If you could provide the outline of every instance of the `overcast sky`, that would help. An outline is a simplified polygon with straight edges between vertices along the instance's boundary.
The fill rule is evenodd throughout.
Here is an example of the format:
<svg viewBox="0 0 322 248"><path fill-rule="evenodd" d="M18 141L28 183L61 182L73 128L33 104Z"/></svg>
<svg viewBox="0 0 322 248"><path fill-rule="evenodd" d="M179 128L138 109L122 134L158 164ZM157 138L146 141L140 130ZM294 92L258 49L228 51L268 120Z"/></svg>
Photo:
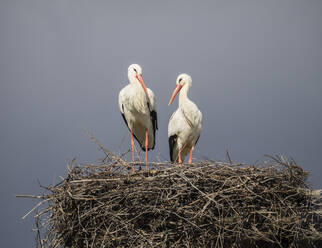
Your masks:
<svg viewBox="0 0 322 248"><path fill-rule="evenodd" d="M151 154L152 158L168 159L167 127L168 119L177 106L177 101L169 108L167 104L174 88L177 75L184 72L192 75L191 99L200 107L204 117L204 128L194 155L225 161L225 148L230 148L232 160L254 163L265 154L284 154L292 157L311 174L310 181L315 188L322 187L322 167L321 163L322 143L322 0L283 0L251 1L245 0L173 1L39 0L0 0L0 160L2 171L0 177L1 207L0 219L1 247L32 247L34 243L33 218L19 219L36 204L33 200L13 198L15 194L40 193L37 178L44 186L59 181L58 176L66 176L66 162L75 156L79 162L94 161L102 155L81 129L85 128L91 132L111 151L127 151L130 143L128 130L124 124L118 109L118 93L127 83L127 68L132 62L142 65L144 79L148 87L152 89L157 97L159 122L156 148Z"/></svg>

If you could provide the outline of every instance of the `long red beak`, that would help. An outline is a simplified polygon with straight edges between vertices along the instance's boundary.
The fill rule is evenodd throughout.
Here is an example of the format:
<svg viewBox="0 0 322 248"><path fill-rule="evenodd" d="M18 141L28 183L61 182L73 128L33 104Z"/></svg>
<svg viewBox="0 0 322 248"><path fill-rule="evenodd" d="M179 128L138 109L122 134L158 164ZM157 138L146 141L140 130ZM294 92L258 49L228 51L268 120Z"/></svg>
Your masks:
<svg viewBox="0 0 322 248"><path fill-rule="evenodd" d="M145 84L141 74L137 74L139 75L136 75L136 77L141 84L148 98L148 92Z"/></svg>
<svg viewBox="0 0 322 248"><path fill-rule="evenodd" d="M182 87L182 85L178 84L174 90L173 92L170 100L168 106L171 104L178 93L181 89Z"/></svg>

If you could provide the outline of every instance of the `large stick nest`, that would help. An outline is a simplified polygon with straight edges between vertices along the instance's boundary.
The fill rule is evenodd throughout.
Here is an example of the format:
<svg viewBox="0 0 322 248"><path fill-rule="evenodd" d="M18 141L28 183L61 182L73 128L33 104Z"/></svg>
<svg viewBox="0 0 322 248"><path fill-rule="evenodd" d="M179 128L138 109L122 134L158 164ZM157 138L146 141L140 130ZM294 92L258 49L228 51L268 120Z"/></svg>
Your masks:
<svg viewBox="0 0 322 248"><path fill-rule="evenodd" d="M314 202L312 195L306 183L307 173L293 162L277 157L259 166L251 166L233 163L221 163L209 161L200 161L190 165L185 164L181 166L164 163L151 163L149 174L138 171L134 176L130 172L131 164L105 151L108 157L101 165L90 165L69 166L68 176L57 185L48 187L45 195L41 196L47 204L36 216L38 243L40 247L152 247L313 247L321 243L321 211Z"/></svg>

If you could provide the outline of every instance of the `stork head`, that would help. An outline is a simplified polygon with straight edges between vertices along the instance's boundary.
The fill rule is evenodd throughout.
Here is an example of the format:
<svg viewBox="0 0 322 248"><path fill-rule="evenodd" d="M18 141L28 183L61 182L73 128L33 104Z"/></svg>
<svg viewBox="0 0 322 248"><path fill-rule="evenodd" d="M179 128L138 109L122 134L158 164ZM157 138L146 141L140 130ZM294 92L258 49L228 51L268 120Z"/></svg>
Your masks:
<svg viewBox="0 0 322 248"><path fill-rule="evenodd" d="M168 105L170 105L175 98L176 96L182 88L183 86L188 85L186 86L191 86L192 80L190 75L183 73L178 76L176 82L176 87L173 92L170 100Z"/></svg>
<svg viewBox="0 0 322 248"><path fill-rule="evenodd" d="M131 64L128 68L128 76L130 83L140 83L146 94L148 97L148 94L146 86L142 77L142 68L137 64Z"/></svg>

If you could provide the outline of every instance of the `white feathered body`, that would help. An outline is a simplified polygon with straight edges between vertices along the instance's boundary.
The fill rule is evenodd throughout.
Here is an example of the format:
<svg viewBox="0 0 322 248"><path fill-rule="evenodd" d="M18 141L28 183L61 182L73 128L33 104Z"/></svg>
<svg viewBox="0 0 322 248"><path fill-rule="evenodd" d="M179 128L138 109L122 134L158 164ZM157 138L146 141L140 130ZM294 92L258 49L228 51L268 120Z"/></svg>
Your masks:
<svg viewBox="0 0 322 248"><path fill-rule="evenodd" d="M156 108L156 103L154 94L151 89L147 89L148 91L149 99L146 95L142 87L138 84L129 84L122 89L119 94L119 104L120 110L127 125L130 131L131 129L135 137L144 151L145 147L145 135L146 129L148 132L148 149L153 149L155 145L155 130L157 129Z"/></svg>
<svg viewBox="0 0 322 248"><path fill-rule="evenodd" d="M168 128L168 133L170 149L170 157L173 162L178 162L178 149L181 149L181 157L183 162L186 155L187 156L191 148L195 146L195 145L198 140L202 130L202 114L196 105L192 101L187 98L185 91L180 92L179 101L179 106L177 110L173 113L169 121ZM170 142L171 136L174 140L171 148Z"/></svg>

